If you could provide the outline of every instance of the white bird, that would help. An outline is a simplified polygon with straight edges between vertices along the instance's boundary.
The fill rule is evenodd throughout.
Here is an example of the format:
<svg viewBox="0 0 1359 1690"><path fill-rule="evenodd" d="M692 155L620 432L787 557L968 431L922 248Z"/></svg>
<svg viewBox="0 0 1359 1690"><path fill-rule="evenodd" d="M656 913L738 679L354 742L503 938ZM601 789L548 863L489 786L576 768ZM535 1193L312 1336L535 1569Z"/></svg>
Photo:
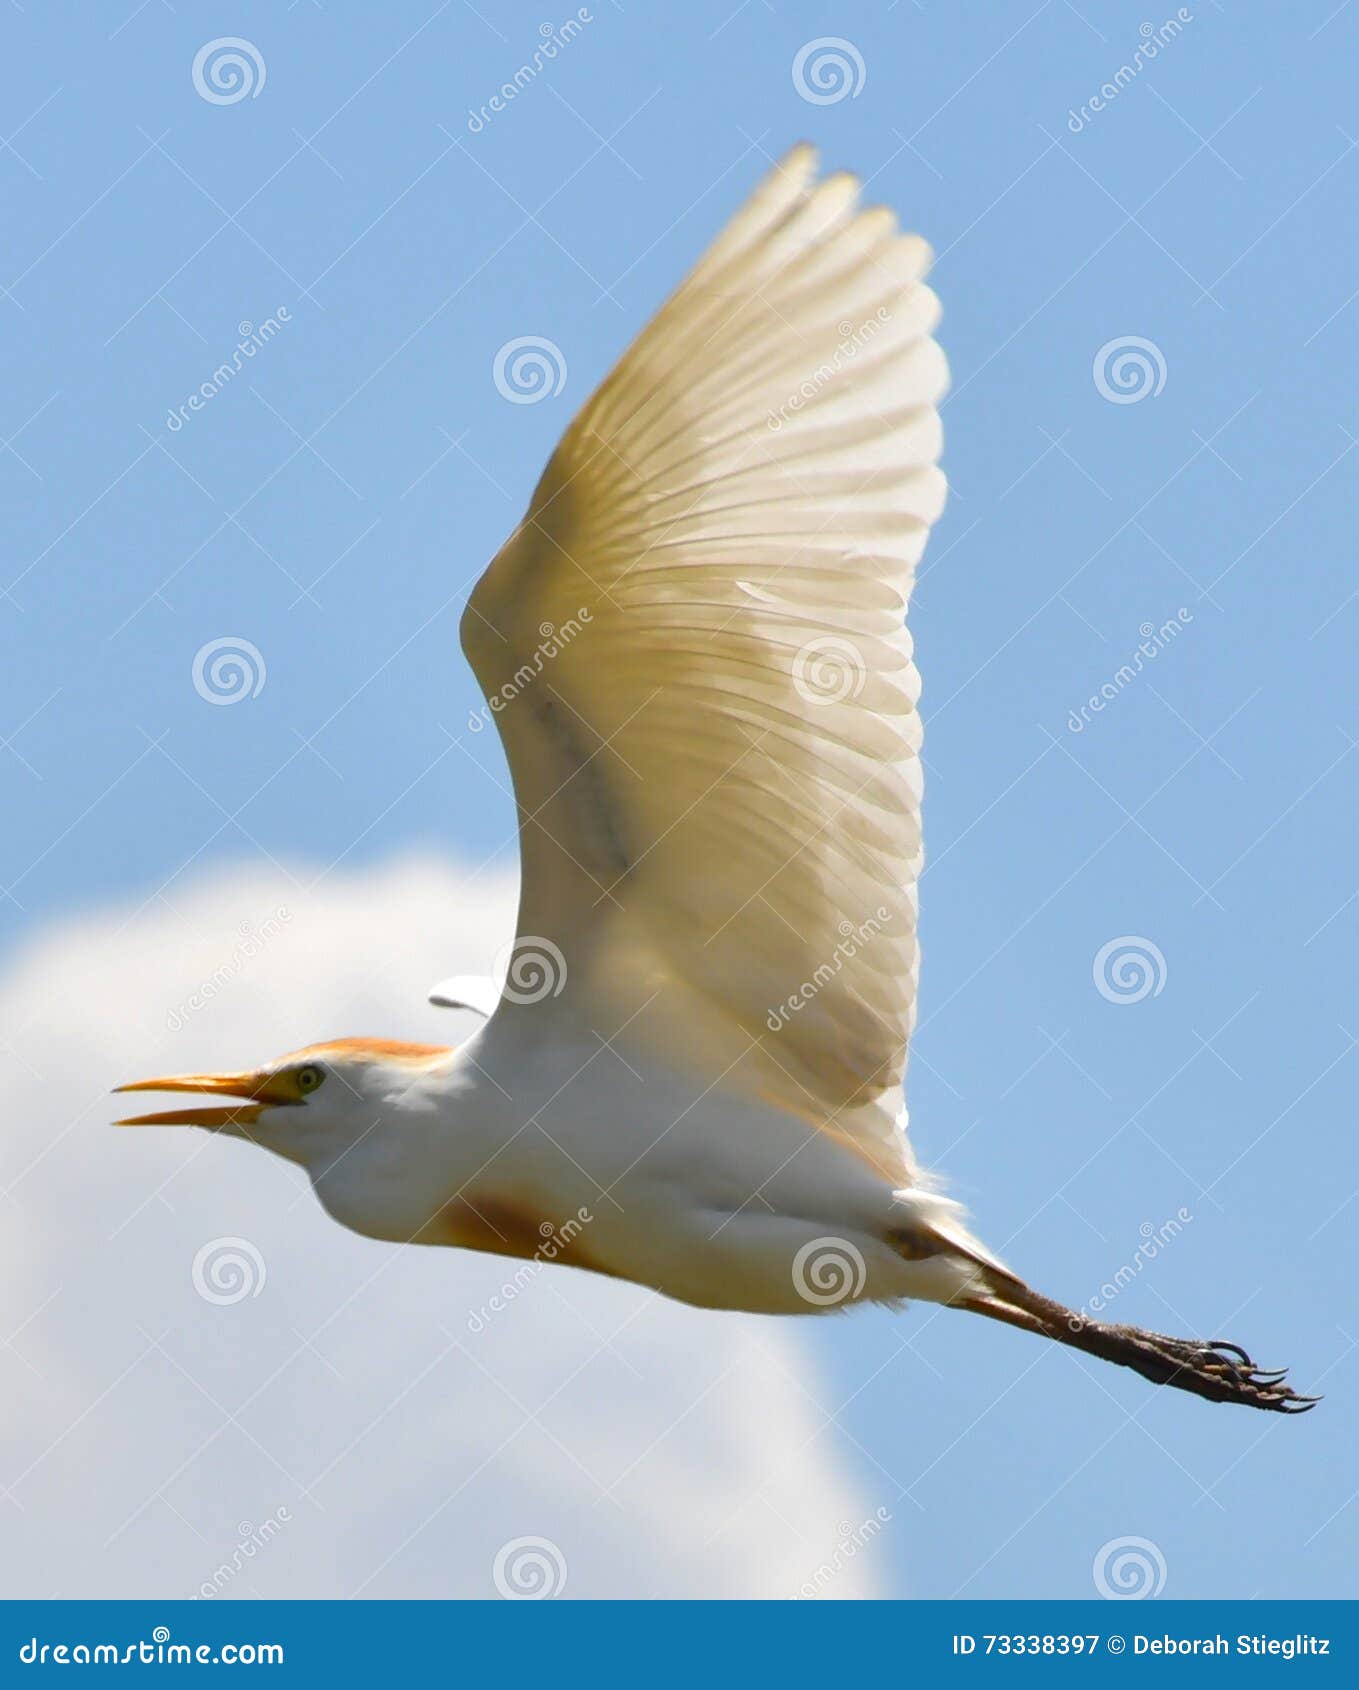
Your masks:
<svg viewBox="0 0 1359 1690"><path fill-rule="evenodd" d="M519 809L522 873L518 934L499 983L461 978L435 990L434 1001L476 1008L486 1023L459 1049L355 1038L319 1044L246 1072L168 1076L120 1088L198 1093L236 1101L157 1112L121 1124L189 1124L248 1140L302 1165L334 1219L366 1236L560 1261L639 1283L700 1307L791 1314L918 1298L982 1313L1212 1399L1288 1411L1311 1405L1235 1347L1101 1323L1035 1293L968 1232L959 1209L919 1169L908 1142L901 1089L917 988L916 889L922 861L919 684L904 616L915 568L944 500L938 403L947 384L925 244L880 207L861 209L854 176L818 177L814 150L802 145L770 173L568 427L519 525L474 588L461 639L504 741Z"/></svg>

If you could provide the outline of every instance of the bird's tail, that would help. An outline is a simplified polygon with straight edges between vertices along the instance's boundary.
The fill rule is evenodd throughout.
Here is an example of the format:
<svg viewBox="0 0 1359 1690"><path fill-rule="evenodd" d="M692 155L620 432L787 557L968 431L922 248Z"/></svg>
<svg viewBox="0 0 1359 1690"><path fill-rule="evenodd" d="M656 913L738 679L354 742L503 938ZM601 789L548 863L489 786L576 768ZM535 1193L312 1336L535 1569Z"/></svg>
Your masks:
<svg viewBox="0 0 1359 1690"><path fill-rule="evenodd" d="M1037 1293L1013 1275L987 1264L980 1278L985 1290L973 1290L956 1299L953 1304L1070 1346L1108 1361L1131 1368L1153 1383L1173 1386L1213 1401L1237 1403L1265 1410L1289 1413L1307 1412L1320 1398L1300 1396L1283 1382L1287 1370L1260 1371L1243 1348L1227 1342L1175 1338L1129 1325L1104 1324Z"/></svg>

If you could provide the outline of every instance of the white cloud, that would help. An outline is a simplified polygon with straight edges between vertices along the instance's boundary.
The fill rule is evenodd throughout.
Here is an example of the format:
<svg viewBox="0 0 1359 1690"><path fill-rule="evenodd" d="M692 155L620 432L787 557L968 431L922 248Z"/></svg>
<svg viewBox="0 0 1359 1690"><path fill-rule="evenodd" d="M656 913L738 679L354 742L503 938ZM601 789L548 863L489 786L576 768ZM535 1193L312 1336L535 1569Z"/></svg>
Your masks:
<svg viewBox="0 0 1359 1690"><path fill-rule="evenodd" d="M479 1333L467 1321L520 1265L456 1251L389 1247L350 1235L321 1214L300 1171L250 1146L183 1129L114 1130L110 1086L164 1070L246 1066L319 1038L361 1033L455 1042L471 1023L424 1005L425 988L451 971L483 971L512 928L513 886L420 860L328 878L308 893L281 872L233 871L131 908L84 917L38 937L0 979L5 1108L0 1253L11 1339L0 1351L7 1426L0 1438L0 1507L11 1515L0 1556L8 1596L183 1596L216 1579L222 1596L490 1596L495 1555L511 1538L548 1538L565 1560L567 1596L790 1596L826 1562L839 1568L825 1595L876 1595L875 1542L855 1552L845 1533L875 1512L823 1427L828 1398L791 1323L697 1312L571 1269L546 1268ZM244 1238L264 1265L260 1292L226 1304L204 1300L191 1281L195 1254L219 1238Z"/></svg>

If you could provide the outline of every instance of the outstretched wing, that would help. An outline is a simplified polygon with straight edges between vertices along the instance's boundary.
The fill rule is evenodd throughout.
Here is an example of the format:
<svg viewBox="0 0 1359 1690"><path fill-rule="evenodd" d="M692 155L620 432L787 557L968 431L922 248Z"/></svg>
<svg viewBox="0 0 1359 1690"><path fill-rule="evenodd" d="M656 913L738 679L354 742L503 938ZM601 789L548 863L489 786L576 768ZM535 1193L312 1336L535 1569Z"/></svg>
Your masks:
<svg viewBox="0 0 1359 1690"><path fill-rule="evenodd" d="M521 946L545 942L565 959L568 998L615 1005L618 1022L663 991L675 1013L651 1019L683 1040L683 1060L752 1087L868 1152L896 1175L907 1157L897 1122L917 972L916 883L921 863L918 680L904 618L914 570L944 498L937 402L948 381L944 358L931 337L938 302L922 281L930 250L882 208L858 210L859 182L841 173L817 182L814 151L799 146L768 176L566 430L519 527L477 584L462 624L463 646L495 714L510 763L522 827Z"/></svg>

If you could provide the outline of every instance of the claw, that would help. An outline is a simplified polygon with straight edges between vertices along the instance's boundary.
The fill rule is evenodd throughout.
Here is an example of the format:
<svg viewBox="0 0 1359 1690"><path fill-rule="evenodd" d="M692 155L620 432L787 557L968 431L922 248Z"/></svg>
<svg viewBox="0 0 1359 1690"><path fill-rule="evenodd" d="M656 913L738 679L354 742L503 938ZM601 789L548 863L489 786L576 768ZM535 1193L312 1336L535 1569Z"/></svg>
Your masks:
<svg viewBox="0 0 1359 1690"><path fill-rule="evenodd" d="M1309 1411L1320 1398L1301 1398L1284 1381L1288 1369L1269 1370L1257 1368L1247 1351L1228 1341L1205 1342L1179 1339L1122 1328L1120 1333L1134 1345L1140 1358L1126 1361L1155 1382L1171 1384L1218 1401L1232 1401L1276 1412L1297 1413Z"/></svg>
<svg viewBox="0 0 1359 1690"><path fill-rule="evenodd" d="M1107 1361L1132 1368L1154 1384L1173 1386L1211 1401L1233 1403L1274 1412L1307 1413L1321 1398L1300 1396L1285 1381L1287 1369L1259 1369L1246 1349L1227 1340L1184 1339L1129 1325L1106 1325L1060 1305L1017 1281L1008 1278L995 1286L993 1294L967 1301L962 1306L1069 1345Z"/></svg>

